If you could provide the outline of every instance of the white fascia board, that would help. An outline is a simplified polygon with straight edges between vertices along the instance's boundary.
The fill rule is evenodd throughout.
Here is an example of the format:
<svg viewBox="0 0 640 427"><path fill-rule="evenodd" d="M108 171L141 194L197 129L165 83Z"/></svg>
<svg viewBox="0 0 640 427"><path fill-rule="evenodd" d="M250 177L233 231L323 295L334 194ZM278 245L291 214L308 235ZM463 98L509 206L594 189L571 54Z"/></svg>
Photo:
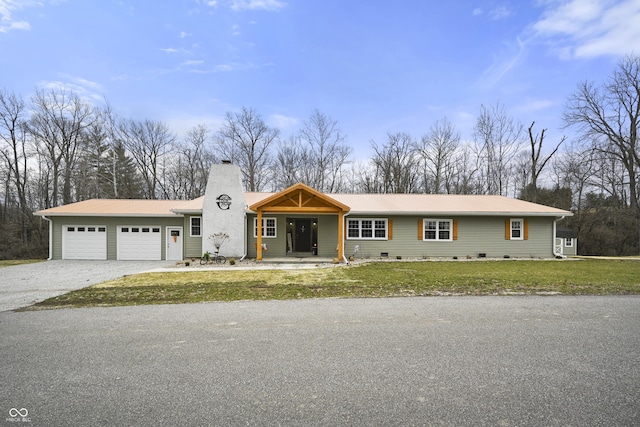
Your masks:
<svg viewBox="0 0 640 427"><path fill-rule="evenodd" d="M404 211L400 212L380 211L350 211L350 215L353 216L357 215L360 216L366 215L375 216L448 216L452 217L463 216L490 216L503 217L507 216L538 217L554 217L573 216L573 213L569 212L564 213L551 213L529 212L466 212L462 211L446 212L445 211L439 212L427 212L423 211L419 212L410 212Z"/></svg>
<svg viewBox="0 0 640 427"><path fill-rule="evenodd" d="M132 217L141 218L139 217L168 218L182 217L185 215L179 214L120 214L98 213L49 213L45 216L50 217Z"/></svg>
<svg viewBox="0 0 640 427"><path fill-rule="evenodd" d="M201 209L171 209L171 212L173 212L176 214L186 214L193 215L202 214L203 210Z"/></svg>

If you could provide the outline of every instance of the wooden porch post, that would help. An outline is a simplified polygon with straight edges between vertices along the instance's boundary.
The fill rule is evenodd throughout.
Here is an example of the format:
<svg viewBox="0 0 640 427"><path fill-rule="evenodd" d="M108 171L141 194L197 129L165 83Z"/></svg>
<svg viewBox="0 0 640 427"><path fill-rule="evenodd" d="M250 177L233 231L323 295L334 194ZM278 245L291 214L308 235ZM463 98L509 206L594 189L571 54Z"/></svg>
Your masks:
<svg viewBox="0 0 640 427"><path fill-rule="evenodd" d="M258 208L257 213L257 253L256 260L261 262L262 258L262 210Z"/></svg>
<svg viewBox="0 0 640 427"><path fill-rule="evenodd" d="M344 255L344 212L340 211L338 214L338 258L339 262L342 262Z"/></svg>

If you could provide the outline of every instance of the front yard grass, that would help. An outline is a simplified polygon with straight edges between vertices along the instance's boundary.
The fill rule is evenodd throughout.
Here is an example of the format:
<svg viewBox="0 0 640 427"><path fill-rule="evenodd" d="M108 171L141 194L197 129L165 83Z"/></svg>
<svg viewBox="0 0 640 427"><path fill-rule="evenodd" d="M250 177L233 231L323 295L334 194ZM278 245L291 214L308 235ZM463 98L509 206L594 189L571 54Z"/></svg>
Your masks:
<svg viewBox="0 0 640 427"><path fill-rule="evenodd" d="M36 263L40 262L44 262L44 260L42 259L29 259L27 260L0 260L0 268L24 264Z"/></svg>
<svg viewBox="0 0 640 427"><path fill-rule="evenodd" d="M544 294L584 295L640 294L640 261L625 260L535 261L512 261L450 262L374 262L360 265L306 270L221 270L183 272L149 273L129 276L68 293L37 304L34 308L102 306L186 303L217 301L317 298L385 297L459 295L527 295Z"/></svg>

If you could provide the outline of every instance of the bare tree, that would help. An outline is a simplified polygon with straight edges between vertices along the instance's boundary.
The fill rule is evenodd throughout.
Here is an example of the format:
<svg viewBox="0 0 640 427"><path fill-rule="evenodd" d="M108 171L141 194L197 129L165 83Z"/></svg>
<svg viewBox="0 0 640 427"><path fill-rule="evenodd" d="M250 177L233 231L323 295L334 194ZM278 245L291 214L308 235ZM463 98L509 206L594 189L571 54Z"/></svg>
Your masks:
<svg viewBox="0 0 640 427"><path fill-rule="evenodd" d="M587 138L597 142L596 149L606 156L612 156L619 161L624 168L628 179L627 189L629 206L635 213L635 230L636 246L640 251L640 205L638 197L638 177L640 162L640 147L638 143L638 134L640 130L640 55L629 55L621 60L608 81L600 86L590 82L580 83L575 93L570 96L563 117L566 125L575 127Z"/></svg>
<svg viewBox="0 0 640 427"><path fill-rule="evenodd" d="M528 133L531 149L529 166L530 164L530 181L525 188L524 197L525 199L533 202L537 202L538 186L538 180L543 170L547 164L556 153L567 137L563 136L550 153L541 158L542 153L543 143L547 129L542 129L541 133L534 136L533 129L535 122L535 120L528 129Z"/></svg>
<svg viewBox="0 0 640 427"><path fill-rule="evenodd" d="M220 145L223 158L239 165L242 171L245 186L248 191L261 191L269 179L269 169L272 159L270 149L273 143L279 137L279 130L268 126L254 109L243 108L239 113L227 113L224 124L218 132L216 139Z"/></svg>
<svg viewBox="0 0 640 427"><path fill-rule="evenodd" d="M418 157L414 151L415 143L409 134L400 132L393 134L388 134L388 141L380 147L372 141L374 156L371 160L373 169L371 175L366 174L362 176L361 186L372 192L383 193L417 193L420 173Z"/></svg>
<svg viewBox="0 0 640 427"><path fill-rule="evenodd" d="M299 182L305 182L305 177L306 171L305 166L308 162L307 156L308 154L304 149L297 136L291 136L288 141L281 141L278 146L274 162L274 189L281 189L286 188Z"/></svg>
<svg viewBox="0 0 640 427"><path fill-rule="evenodd" d="M522 148L522 125L516 122L506 114L502 105L498 104L489 108L482 105L480 114L474 128L474 139L476 143L477 156L481 166L480 171L485 193L493 194L506 195L508 191L511 172L512 161Z"/></svg>
<svg viewBox="0 0 640 427"><path fill-rule="evenodd" d="M205 125L197 125L187 132L183 142L177 146L177 151L172 158L172 164L168 174L168 186L170 189L171 197L183 199L193 199L202 196L205 191L208 178L209 170L215 161L215 156L208 146L210 138L210 131Z"/></svg>
<svg viewBox="0 0 640 427"><path fill-rule="evenodd" d="M150 199L167 198L168 194L163 174L165 170L164 157L173 150L176 137L164 122L146 119L142 121L132 120L122 120L117 128L118 134L118 139L122 141L126 149L131 155L134 160L144 184L145 190L144 196Z"/></svg>
<svg viewBox="0 0 640 427"><path fill-rule="evenodd" d="M26 108L23 99L15 94L1 90L0 95L0 152L6 166L5 205L5 213L7 204L11 198L9 189L12 187L16 194L18 207L20 231L20 237L23 244L28 243L28 233L32 216L30 207L27 200L28 182L28 164L29 156L27 152L27 135L25 130Z"/></svg>
<svg viewBox="0 0 640 427"><path fill-rule="evenodd" d="M37 149L42 153L47 155L49 164L51 168L52 188L49 207L58 205L60 193L62 197L61 204L67 204L73 202L72 193L72 183L73 173L85 141L84 136L85 131L95 120L94 108L74 93L67 91L56 92L54 91L46 92L38 89L32 100L34 110L28 128L35 139ZM63 191L58 190L61 183ZM58 182L62 176L62 182Z"/></svg>
<svg viewBox="0 0 640 427"><path fill-rule="evenodd" d="M453 158L449 159L450 167L444 169L444 178L445 190L447 194L475 194L483 192L477 180L479 166L476 160L474 148L467 143L459 145Z"/></svg>
<svg viewBox="0 0 640 427"><path fill-rule="evenodd" d="M299 133L299 140L302 144L306 154L306 162L299 166L304 169L306 176L304 183L320 191L331 193L341 191L343 169L351 152L351 148L344 144L346 137L337 126L337 122L315 109Z"/></svg>
<svg viewBox="0 0 640 427"><path fill-rule="evenodd" d="M431 127L428 133L422 137L420 143L415 147L421 158L423 171L423 191L426 193L440 194L447 191L445 188L451 186L445 181L452 176L447 174L453 169L453 163L460 140L460 134L450 122L445 117L442 121L438 120Z"/></svg>

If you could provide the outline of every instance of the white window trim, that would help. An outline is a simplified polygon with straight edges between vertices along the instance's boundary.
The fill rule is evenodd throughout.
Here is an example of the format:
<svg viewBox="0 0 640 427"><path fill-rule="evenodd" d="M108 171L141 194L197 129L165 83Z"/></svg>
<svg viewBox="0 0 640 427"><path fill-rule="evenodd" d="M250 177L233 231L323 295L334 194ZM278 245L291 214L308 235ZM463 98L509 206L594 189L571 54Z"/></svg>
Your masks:
<svg viewBox="0 0 640 427"><path fill-rule="evenodd" d="M190 218L190 225L189 229L190 231L190 237L202 237L202 226L203 228L202 217L200 216L193 216L191 217ZM193 224L193 220L196 219L196 218L200 220L200 224L199 226L200 230L200 234L193 234L193 229L194 225Z"/></svg>
<svg viewBox="0 0 640 427"><path fill-rule="evenodd" d="M352 218L350 216L347 220L346 235L347 240L388 240L389 232L389 227L388 218ZM372 221L372 237L362 237L362 221ZM384 221L384 227L385 237L375 237L375 221ZM349 237L349 222L356 221L358 222L358 237Z"/></svg>
<svg viewBox="0 0 640 427"><path fill-rule="evenodd" d="M572 237L568 237L564 239L565 247L573 247L573 239Z"/></svg>
<svg viewBox="0 0 640 427"><path fill-rule="evenodd" d="M521 218L511 218L510 221L510 240L524 240L524 220ZM514 222L519 222L520 224L520 236L518 237L514 237L513 232L514 228L513 226Z"/></svg>
<svg viewBox="0 0 640 427"><path fill-rule="evenodd" d="M433 218L423 218L423 241L428 242L453 242L453 219ZM449 222L449 239L440 239L440 231L439 222ZM437 224L435 232L436 238L434 239L427 239L425 235L426 235L427 227L428 222L434 222L434 220Z"/></svg>
<svg viewBox="0 0 640 427"><path fill-rule="evenodd" d="M275 217L263 217L262 220L262 238L277 238L277 218ZM274 222L274 235L270 236L265 234L267 229L266 224L268 220L273 220ZM254 220L253 237L257 239L257 217L255 217Z"/></svg>

